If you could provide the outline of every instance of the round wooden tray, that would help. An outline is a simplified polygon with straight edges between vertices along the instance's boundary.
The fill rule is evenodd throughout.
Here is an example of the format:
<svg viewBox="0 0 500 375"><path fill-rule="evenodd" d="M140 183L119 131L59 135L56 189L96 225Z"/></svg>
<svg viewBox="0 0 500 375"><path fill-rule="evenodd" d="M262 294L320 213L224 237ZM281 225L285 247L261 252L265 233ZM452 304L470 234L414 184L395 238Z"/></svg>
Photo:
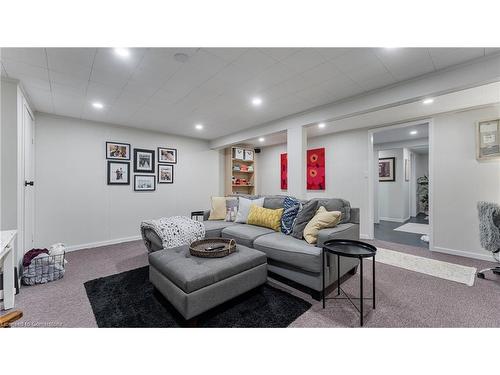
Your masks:
<svg viewBox="0 0 500 375"><path fill-rule="evenodd" d="M190 253L192 256L208 258L217 258L224 257L234 252L236 248L236 243L234 239L212 238L205 239L193 242L190 246ZM211 251L207 251L206 248L220 246L224 244L224 248L217 250Z"/></svg>

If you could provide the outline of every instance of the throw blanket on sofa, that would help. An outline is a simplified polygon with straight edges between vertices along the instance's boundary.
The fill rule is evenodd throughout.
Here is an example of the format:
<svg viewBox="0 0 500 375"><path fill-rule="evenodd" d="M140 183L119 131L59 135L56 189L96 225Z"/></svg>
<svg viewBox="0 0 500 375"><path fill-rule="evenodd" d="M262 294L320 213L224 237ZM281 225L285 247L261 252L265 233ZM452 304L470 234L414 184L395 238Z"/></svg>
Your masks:
<svg viewBox="0 0 500 375"><path fill-rule="evenodd" d="M172 248L184 245L189 245L193 242L205 238L205 228L203 223L188 218L184 216L175 216L173 217L164 217L159 219L142 221L141 226L141 234L147 248L150 251L149 241L145 233L147 229L154 231L161 240L164 249Z"/></svg>

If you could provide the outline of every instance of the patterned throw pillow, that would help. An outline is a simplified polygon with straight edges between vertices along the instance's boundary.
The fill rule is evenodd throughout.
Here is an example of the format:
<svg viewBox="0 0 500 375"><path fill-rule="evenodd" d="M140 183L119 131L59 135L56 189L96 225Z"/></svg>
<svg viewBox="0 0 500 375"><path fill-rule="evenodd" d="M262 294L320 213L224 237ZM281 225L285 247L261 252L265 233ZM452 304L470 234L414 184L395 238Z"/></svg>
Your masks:
<svg viewBox="0 0 500 375"><path fill-rule="evenodd" d="M248 224L253 225L269 228L275 231L280 232L280 222L283 211L283 208L277 209L268 209L261 207L252 204L249 211L247 222Z"/></svg>
<svg viewBox="0 0 500 375"><path fill-rule="evenodd" d="M293 223L299 211L300 206L300 202L296 198L290 197L285 197L283 204L284 211L281 220L281 232L287 235L291 235L293 228Z"/></svg>

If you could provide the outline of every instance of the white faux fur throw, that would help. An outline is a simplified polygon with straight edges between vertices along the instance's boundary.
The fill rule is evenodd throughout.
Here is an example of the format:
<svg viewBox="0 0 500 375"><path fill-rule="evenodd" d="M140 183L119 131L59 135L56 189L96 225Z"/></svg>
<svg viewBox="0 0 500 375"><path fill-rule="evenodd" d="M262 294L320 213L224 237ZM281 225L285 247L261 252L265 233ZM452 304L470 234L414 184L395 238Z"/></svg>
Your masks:
<svg viewBox="0 0 500 375"><path fill-rule="evenodd" d="M145 235L145 229L150 229L154 231L162 241L162 245L164 249L172 248L184 245L189 245L193 242L205 238L205 228L202 222L196 221L184 216L174 216L172 217L165 217L158 219L142 221L141 226L141 233L147 248L148 246L148 242Z"/></svg>

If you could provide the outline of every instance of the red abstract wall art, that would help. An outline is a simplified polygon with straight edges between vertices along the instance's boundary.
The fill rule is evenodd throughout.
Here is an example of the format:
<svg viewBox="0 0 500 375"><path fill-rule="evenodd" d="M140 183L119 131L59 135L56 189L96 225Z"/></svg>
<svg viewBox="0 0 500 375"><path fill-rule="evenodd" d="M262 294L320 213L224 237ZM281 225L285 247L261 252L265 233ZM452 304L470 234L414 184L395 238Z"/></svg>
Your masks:
<svg viewBox="0 0 500 375"><path fill-rule="evenodd" d="M317 149L312 149L307 151L307 190L325 190L325 148L319 148Z"/></svg>
<svg viewBox="0 0 500 375"><path fill-rule="evenodd" d="M287 153L284 153L280 155L281 159L281 171L280 175L281 183L281 189L283 190L287 190L287 186L288 168L287 157Z"/></svg>

